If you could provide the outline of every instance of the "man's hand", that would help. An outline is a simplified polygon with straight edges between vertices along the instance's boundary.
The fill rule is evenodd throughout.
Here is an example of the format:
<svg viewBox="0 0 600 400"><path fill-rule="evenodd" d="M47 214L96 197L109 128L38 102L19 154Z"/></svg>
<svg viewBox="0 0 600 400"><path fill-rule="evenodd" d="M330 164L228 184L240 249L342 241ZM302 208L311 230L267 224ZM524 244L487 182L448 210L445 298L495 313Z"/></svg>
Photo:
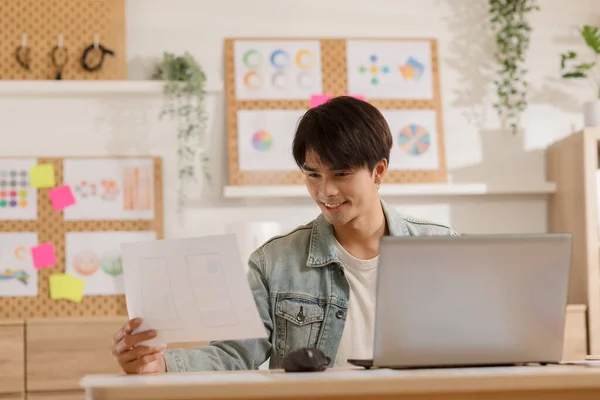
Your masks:
<svg viewBox="0 0 600 400"><path fill-rule="evenodd" d="M135 329L140 326L142 321L139 319L132 319L125 324L113 337L113 344L111 352L125 373L130 374L161 373L166 372L166 365L164 357L162 353L166 346L148 346L138 345L140 342L156 337L156 332L151 330L132 334Z"/></svg>

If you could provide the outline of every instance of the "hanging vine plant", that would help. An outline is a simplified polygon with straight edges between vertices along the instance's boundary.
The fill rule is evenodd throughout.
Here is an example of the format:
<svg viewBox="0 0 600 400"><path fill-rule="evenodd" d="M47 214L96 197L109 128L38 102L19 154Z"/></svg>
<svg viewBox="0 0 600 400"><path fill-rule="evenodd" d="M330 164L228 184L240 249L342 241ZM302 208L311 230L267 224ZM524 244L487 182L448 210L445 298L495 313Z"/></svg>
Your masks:
<svg viewBox="0 0 600 400"><path fill-rule="evenodd" d="M165 101L159 117L169 116L176 119L177 123L179 181L178 200L178 209L180 210L184 207L186 200L186 190L188 182L200 182L196 172L200 162L205 181L210 182L210 176L208 166L209 157L203 146L207 125L207 120L205 112L205 88L206 76L202 68L188 52L180 56L176 56L171 53L164 53L162 61L158 64L153 78L165 81L164 87Z"/></svg>
<svg viewBox="0 0 600 400"><path fill-rule="evenodd" d="M496 44L495 59L498 65L497 73L498 77L494 80L498 100L493 104L502 122L508 124L513 134L517 133L520 121L520 116L527 106L527 95L528 83L526 78L527 70L524 66L532 29L528 21L529 14L533 11L539 10L535 0L489 0L489 13Z"/></svg>

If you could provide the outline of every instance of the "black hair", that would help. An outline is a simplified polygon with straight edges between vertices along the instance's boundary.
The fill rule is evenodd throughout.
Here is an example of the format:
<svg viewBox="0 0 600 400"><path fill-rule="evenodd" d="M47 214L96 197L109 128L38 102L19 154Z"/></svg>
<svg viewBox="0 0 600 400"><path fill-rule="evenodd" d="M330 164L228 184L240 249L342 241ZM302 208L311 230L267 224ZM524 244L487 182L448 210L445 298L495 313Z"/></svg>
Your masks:
<svg viewBox="0 0 600 400"><path fill-rule="evenodd" d="M393 141L388 123L378 109L365 101L348 96L338 96L325 103L310 109L303 115L298 124L292 148L293 157L300 168L304 167L307 151L314 151L324 164L335 170L359 169L367 167L371 171L383 158L388 161Z"/></svg>

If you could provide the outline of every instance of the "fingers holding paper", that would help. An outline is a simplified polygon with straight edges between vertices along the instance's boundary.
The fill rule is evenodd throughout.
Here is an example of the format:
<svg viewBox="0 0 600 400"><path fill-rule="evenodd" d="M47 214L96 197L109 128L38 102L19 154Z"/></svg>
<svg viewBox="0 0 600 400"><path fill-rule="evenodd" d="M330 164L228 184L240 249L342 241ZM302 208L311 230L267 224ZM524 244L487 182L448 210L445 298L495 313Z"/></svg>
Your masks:
<svg viewBox="0 0 600 400"><path fill-rule="evenodd" d="M119 364L124 372L128 374L136 374L151 373L166 372L165 360L161 352L165 347L161 347L158 351L156 347L145 346L139 346L134 349L127 351L116 356Z"/></svg>
<svg viewBox="0 0 600 400"><path fill-rule="evenodd" d="M117 331L113 337L113 344L114 344L122 340L126 336L131 334L135 329L139 327L142 323L141 319L137 318L135 318L130 320L118 331Z"/></svg>
<svg viewBox="0 0 600 400"><path fill-rule="evenodd" d="M127 322L113 337L113 344L111 349L111 353L116 359L124 372L131 374L166 372L166 366L164 358L161 352L167 346L145 346L139 344L149 339L156 337L156 331L144 331L133 334L133 331L141 325L141 320L134 319Z"/></svg>
<svg viewBox="0 0 600 400"><path fill-rule="evenodd" d="M156 332L152 331L145 331L134 334L128 334L124 335L121 339L114 344L115 352L118 353L123 353L131 348L136 346L145 341L156 337Z"/></svg>

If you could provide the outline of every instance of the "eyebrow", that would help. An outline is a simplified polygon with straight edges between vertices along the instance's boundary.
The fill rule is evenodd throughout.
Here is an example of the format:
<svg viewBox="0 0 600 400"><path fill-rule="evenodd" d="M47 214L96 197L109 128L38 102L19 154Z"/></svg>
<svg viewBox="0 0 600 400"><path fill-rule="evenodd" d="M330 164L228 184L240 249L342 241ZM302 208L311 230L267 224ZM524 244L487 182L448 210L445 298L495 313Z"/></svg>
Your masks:
<svg viewBox="0 0 600 400"><path fill-rule="evenodd" d="M317 168L312 167L305 165L301 168L304 170L310 172L319 172ZM333 172L346 171L350 169L348 168L342 168L338 169L334 168L330 168L329 171Z"/></svg>

